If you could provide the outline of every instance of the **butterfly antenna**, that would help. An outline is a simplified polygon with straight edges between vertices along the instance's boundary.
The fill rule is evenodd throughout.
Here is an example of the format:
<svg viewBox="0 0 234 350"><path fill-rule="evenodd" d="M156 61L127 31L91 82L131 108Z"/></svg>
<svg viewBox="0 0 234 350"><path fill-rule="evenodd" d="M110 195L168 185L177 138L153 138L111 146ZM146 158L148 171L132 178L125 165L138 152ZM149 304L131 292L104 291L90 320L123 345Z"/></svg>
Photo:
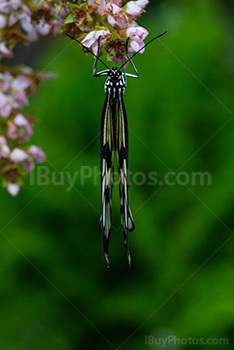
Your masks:
<svg viewBox="0 0 234 350"><path fill-rule="evenodd" d="M84 45L78 40L73 37L67 33L65 34L73 40L77 42L83 47L96 58L109 70L111 69L96 55L88 48Z"/></svg>
<svg viewBox="0 0 234 350"><path fill-rule="evenodd" d="M155 37L149 41L149 42L136 52L126 61L125 62L119 69L120 69L124 66L134 57L143 49L147 46L152 42L162 36L166 34L167 32L166 30L165 32ZM129 38L128 39L129 41Z"/></svg>

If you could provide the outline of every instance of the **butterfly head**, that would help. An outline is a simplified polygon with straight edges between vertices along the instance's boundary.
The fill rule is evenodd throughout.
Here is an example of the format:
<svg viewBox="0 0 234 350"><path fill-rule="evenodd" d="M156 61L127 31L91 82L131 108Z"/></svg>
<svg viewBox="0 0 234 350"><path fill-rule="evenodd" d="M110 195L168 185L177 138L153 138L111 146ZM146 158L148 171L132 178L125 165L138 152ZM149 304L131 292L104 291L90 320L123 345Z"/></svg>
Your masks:
<svg viewBox="0 0 234 350"><path fill-rule="evenodd" d="M121 71L117 68L111 68L109 72L109 79L110 77L111 81L116 82L120 80L120 78L122 75Z"/></svg>

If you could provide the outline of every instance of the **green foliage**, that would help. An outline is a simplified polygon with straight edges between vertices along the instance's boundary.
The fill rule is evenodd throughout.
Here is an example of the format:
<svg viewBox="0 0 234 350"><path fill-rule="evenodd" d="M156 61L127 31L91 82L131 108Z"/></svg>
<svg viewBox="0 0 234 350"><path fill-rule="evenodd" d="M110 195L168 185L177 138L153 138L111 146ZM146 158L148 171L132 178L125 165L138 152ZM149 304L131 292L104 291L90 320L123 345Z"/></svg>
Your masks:
<svg viewBox="0 0 234 350"><path fill-rule="evenodd" d="M34 170L18 197L14 200L2 189L1 214L1 275L0 300L1 304L0 323L1 332L0 345L3 350L78 349L113 349L95 327L117 348L139 327L143 326L119 349L157 349L145 344L145 335L174 334L179 338L190 337L196 338L229 337L230 346L216 346L217 349L231 348L234 315L233 304L234 273L233 206L234 187L233 182L234 165L233 160L233 78L228 58L230 30L225 22L224 11L216 2L196 0L178 5L165 5L146 19L153 36L169 28L168 34L147 48L145 54L136 56L135 62L140 74L140 80L129 80L125 96L130 132L130 172L156 172L159 181L170 171L188 172L209 172L212 177L212 185L151 185L138 186L133 184L130 189L130 201L137 229L129 235L133 267L128 272L121 230L113 229L110 246L111 271L104 270L101 258L101 238L98 228L100 205L99 179L87 178L83 186L80 180L81 166L99 167L99 127L102 104L104 100L103 80L92 78L93 56L87 56L72 42L69 46L67 37L52 42L39 58L36 65L58 73L59 78L40 85L38 95L31 100L40 122L37 126L33 142L44 148L52 180L52 172L80 172L73 190L68 191L69 184L57 177L61 185L37 186L36 180L39 167ZM113 226L118 229L120 223L118 189L115 185L113 205ZM195 349L212 349L207 345L196 345ZM193 346L182 346L177 349L193 349ZM160 26L155 24L157 18L161 18Z"/></svg>

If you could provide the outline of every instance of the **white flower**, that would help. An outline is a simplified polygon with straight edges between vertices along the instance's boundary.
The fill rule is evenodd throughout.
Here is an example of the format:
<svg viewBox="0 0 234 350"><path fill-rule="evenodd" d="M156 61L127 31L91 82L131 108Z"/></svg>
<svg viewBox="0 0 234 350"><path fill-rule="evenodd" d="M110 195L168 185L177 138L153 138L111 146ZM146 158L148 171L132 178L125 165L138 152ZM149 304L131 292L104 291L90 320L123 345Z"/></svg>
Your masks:
<svg viewBox="0 0 234 350"><path fill-rule="evenodd" d="M138 26L134 27L132 27L128 28L126 32L127 36L128 37L132 39L132 40L130 43L130 48L134 51L142 53L144 52L144 44L143 40L147 37L148 33L148 32L145 28ZM142 48L142 49L140 52L139 50Z"/></svg>
<svg viewBox="0 0 234 350"><path fill-rule="evenodd" d="M92 46L93 53L96 55L97 55L98 41L99 37L101 37L100 43L105 43L107 40L111 35L112 34L108 31L110 30L99 30L97 31L93 31L91 32L83 39L82 44L87 47L89 48Z"/></svg>
<svg viewBox="0 0 234 350"><path fill-rule="evenodd" d="M15 197L15 195L16 197L19 191L20 187L20 186L14 183L8 183L7 186L7 190L11 195Z"/></svg>
<svg viewBox="0 0 234 350"><path fill-rule="evenodd" d="M25 89L30 86L30 80L26 77L20 74L19 75L18 74L14 80L13 80L12 84L12 88L15 90L20 91Z"/></svg>
<svg viewBox="0 0 234 350"><path fill-rule="evenodd" d="M130 1L127 3L127 7L126 10L127 14L131 15L132 16L139 16L143 12L143 8L150 2L147 0L139 0L137 1Z"/></svg>
<svg viewBox="0 0 234 350"><path fill-rule="evenodd" d="M148 35L148 31L145 28L138 26L134 27L129 27L126 32L128 38L129 37L135 41L140 42L144 40L147 36Z"/></svg>
<svg viewBox="0 0 234 350"><path fill-rule="evenodd" d="M0 115L2 118L6 118L11 114L12 106L11 99L5 95L0 91Z"/></svg>
<svg viewBox="0 0 234 350"><path fill-rule="evenodd" d="M149 4L149 0L138 0L136 1L138 6L142 8L147 7L145 6Z"/></svg>
<svg viewBox="0 0 234 350"><path fill-rule="evenodd" d="M5 42L0 42L0 54L1 54L5 57L9 58L13 56L13 52L8 49Z"/></svg>
<svg viewBox="0 0 234 350"><path fill-rule="evenodd" d="M0 29L4 28L6 25L7 21L6 20L6 16L5 16L1 14L0 15Z"/></svg>
<svg viewBox="0 0 234 350"><path fill-rule="evenodd" d="M45 156L44 152L38 147L34 145L33 145L29 147L28 153L32 155L34 157L35 161L39 163L44 162L46 157Z"/></svg>
<svg viewBox="0 0 234 350"><path fill-rule="evenodd" d="M86 35L86 36L81 43L85 46L89 48L90 47L93 45L96 40L95 37L95 31L91 31L90 33Z"/></svg>
<svg viewBox="0 0 234 350"><path fill-rule="evenodd" d="M21 149L17 148L16 148L11 152L10 157L10 159L15 163L21 163L25 161L28 157L27 153Z"/></svg>
<svg viewBox="0 0 234 350"><path fill-rule="evenodd" d="M8 158L10 154L10 149L8 145L7 144L6 140L4 136L0 136L0 157L4 158Z"/></svg>

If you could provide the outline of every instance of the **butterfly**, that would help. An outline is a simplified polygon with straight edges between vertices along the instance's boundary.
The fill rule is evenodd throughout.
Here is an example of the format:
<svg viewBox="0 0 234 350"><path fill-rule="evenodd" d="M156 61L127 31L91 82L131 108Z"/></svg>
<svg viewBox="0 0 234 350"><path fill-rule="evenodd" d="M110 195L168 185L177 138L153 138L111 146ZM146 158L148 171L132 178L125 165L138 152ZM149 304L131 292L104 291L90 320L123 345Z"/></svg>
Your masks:
<svg viewBox="0 0 234 350"><path fill-rule="evenodd" d="M138 72L132 60L132 58L153 41L166 33L166 31L151 40L144 46L130 57L126 48L126 62L121 54L122 64L119 68L109 68L98 56L100 45L101 36L98 40L97 56L78 40L67 34L70 38L76 41L95 57L93 69L93 76L98 77L107 76L104 88L106 95L101 117L100 132L100 158L101 180L101 212L99 228L102 234L103 260L105 266L109 267L108 251L110 238L111 224L112 194L114 179L114 154L117 154L119 184L121 223L124 239L124 245L126 250L128 265L131 266L131 258L129 248L128 233L135 229L133 218L129 204L129 197L128 192L129 188L128 173L128 153L129 149L128 130L128 120L123 97L127 84L127 77L135 78L139 78ZM135 74L126 73L125 66L129 61L132 66ZM97 62L100 61L107 69L97 72ZM126 46L128 48L128 40Z"/></svg>

